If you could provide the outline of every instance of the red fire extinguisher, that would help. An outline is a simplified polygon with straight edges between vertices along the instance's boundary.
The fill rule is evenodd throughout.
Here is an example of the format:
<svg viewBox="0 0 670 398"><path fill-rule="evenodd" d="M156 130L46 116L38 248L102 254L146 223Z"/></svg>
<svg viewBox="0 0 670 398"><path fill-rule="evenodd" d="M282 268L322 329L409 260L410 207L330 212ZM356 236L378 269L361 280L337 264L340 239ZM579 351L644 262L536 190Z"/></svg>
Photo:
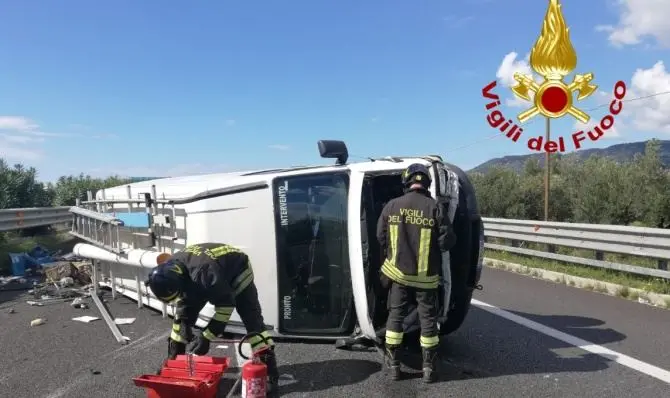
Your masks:
<svg viewBox="0 0 670 398"><path fill-rule="evenodd" d="M241 374L242 380L242 398L265 398L267 393L267 384L268 370L266 364L261 361L260 356L270 347L266 347L252 354L252 358L243 365ZM253 335L257 335L261 337L260 334L250 334L243 338L239 345L238 352L243 358L248 359L242 352L242 342Z"/></svg>

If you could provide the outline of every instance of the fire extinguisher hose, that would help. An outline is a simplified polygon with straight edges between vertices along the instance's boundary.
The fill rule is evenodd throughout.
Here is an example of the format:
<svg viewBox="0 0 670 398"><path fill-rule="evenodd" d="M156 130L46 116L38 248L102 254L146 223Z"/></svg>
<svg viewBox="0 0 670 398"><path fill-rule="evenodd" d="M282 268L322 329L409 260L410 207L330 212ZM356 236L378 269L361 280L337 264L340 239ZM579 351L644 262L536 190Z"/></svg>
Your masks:
<svg viewBox="0 0 670 398"><path fill-rule="evenodd" d="M263 342L267 345L268 341L268 338L264 337L260 332L253 332L246 334L240 341L238 345L238 354L243 358L247 360L252 359L244 355L244 354L242 350L243 345L245 341L253 337L257 336L261 338ZM252 351L252 357L254 356Z"/></svg>

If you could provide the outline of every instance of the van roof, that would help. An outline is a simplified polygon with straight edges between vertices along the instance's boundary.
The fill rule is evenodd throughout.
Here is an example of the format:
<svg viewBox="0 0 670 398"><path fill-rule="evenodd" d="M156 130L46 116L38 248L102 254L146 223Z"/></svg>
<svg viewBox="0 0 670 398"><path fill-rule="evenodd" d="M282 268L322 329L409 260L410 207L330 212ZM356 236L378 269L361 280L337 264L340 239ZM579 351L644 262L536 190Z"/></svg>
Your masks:
<svg viewBox="0 0 670 398"><path fill-rule="evenodd" d="M433 157L385 157L367 161L355 162L343 165L329 165L297 166L282 168L265 169L175 177L160 178L136 182L120 186L105 189L105 199L126 199L128 195L128 187L130 187L131 197L136 198L143 193L151 192L151 186L155 185L158 199L173 199L204 195L211 191L216 191L228 188L257 184L270 184L274 178L278 177L344 170L364 173L378 171L384 171L401 170L413 163L429 164ZM102 200L102 191L98 191L95 199Z"/></svg>

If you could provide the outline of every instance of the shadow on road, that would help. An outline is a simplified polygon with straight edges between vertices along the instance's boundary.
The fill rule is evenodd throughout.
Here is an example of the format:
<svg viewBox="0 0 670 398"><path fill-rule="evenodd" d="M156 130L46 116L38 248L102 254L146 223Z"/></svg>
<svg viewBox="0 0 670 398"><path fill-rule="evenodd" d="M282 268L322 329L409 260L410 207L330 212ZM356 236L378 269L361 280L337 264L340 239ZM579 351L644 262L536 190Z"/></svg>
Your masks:
<svg viewBox="0 0 670 398"><path fill-rule="evenodd" d="M375 361L356 359L339 359L280 366L279 369L280 374L289 374L294 376L296 382L284 384L280 389L282 395L292 393L324 391L334 387L351 385L360 383L381 370L381 361L375 362Z"/></svg>
<svg viewBox="0 0 670 398"><path fill-rule="evenodd" d="M600 326L606 325L604 321L598 319L586 317L567 315L539 315L515 311L509 311L515 314L574 336L588 341L595 344L606 344L626 340L625 335L611 328L604 328Z"/></svg>
<svg viewBox="0 0 670 398"><path fill-rule="evenodd" d="M585 373L599 371L609 368L612 358L606 359L507 320L473 306L464 324L457 332L442 338L440 349L440 381L446 381L484 378L523 374L553 374L565 372ZM627 336L610 328L597 328L605 323L597 319L573 316L541 316L516 312L516 314L596 344L605 344L624 340ZM422 359L417 335L407 337L401 357L406 379L421 378Z"/></svg>

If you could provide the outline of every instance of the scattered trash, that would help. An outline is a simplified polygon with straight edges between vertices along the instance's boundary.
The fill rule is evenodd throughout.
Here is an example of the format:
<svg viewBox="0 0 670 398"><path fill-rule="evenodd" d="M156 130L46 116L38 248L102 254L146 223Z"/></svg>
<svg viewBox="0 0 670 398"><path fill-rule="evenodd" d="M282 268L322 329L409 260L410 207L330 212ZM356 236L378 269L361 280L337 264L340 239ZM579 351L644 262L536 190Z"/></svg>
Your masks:
<svg viewBox="0 0 670 398"><path fill-rule="evenodd" d="M131 324L135 322L136 318L116 318L114 321L115 324L120 325L124 325Z"/></svg>
<svg viewBox="0 0 670 398"><path fill-rule="evenodd" d="M27 301L26 303L31 306L43 306L44 304L40 302L32 301Z"/></svg>
<svg viewBox="0 0 670 398"><path fill-rule="evenodd" d="M31 321L30 325L31 327L38 326L42 325L46 323L46 320L42 318L38 318Z"/></svg>
<svg viewBox="0 0 670 398"><path fill-rule="evenodd" d="M83 302L83 298L79 297L77 297L72 301L71 306L75 308L82 309L88 309L88 305L87 304Z"/></svg>
<svg viewBox="0 0 670 398"><path fill-rule="evenodd" d="M77 321L87 323L89 323L93 321L99 320L101 318L90 316L82 316L78 317L72 318L73 321Z"/></svg>
<svg viewBox="0 0 670 398"><path fill-rule="evenodd" d="M88 261L80 261L76 262L66 261L60 261L42 265L46 269L46 283L56 283L71 282L71 284L78 283L82 285L91 283L91 269Z"/></svg>
<svg viewBox="0 0 670 398"><path fill-rule="evenodd" d="M59 282L60 287L69 287L74 285L74 279L71 277L63 277Z"/></svg>
<svg viewBox="0 0 670 398"><path fill-rule="evenodd" d="M644 304L649 304L650 302L651 301L645 298L639 297L638 300L639 303Z"/></svg>
<svg viewBox="0 0 670 398"><path fill-rule="evenodd" d="M9 314L14 314L15 312L16 311L12 308L8 308L10 309L7 311Z"/></svg>

